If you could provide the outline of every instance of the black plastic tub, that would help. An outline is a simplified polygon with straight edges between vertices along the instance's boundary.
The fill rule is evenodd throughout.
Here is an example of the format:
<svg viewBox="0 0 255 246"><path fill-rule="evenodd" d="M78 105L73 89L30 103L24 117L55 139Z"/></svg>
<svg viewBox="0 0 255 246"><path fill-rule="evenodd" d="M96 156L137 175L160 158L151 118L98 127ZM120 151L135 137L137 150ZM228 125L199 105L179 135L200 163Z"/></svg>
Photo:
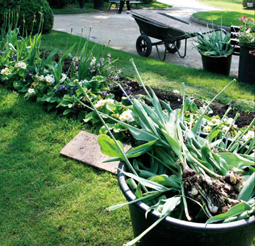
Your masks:
<svg viewBox="0 0 255 246"><path fill-rule="evenodd" d="M94 0L94 9L103 10L104 6L104 0Z"/></svg>
<svg viewBox="0 0 255 246"><path fill-rule="evenodd" d="M240 58L239 62L238 79L239 81L255 85L255 56L248 53L253 49L250 49L246 47L240 46Z"/></svg>
<svg viewBox="0 0 255 246"><path fill-rule="evenodd" d="M229 76L231 66L232 54L229 55L225 57L215 56L206 56L202 54L201 53L202 59L203 69L206 71L214 73L216 73L224 75Z"/></svg>
<svg viewBox="0 0 255 246"><path fill-rule="evenodd" d="M253 216L248 219L229 223L214 224L194 223L176 219L169 217L162 221L152 230L142 238L140 242L135 245L140 246L251 246L253 240L255 236L255 216ZM145 219L145 213L148 207L145 203L140 202L129 205L129 207L134 235L135 237L139 235L159 218L159 213L154 211L149 213L147 219ZM135 196L126 183L126 178L124 174L119 171L118 174L118 179L121 190L128 201L135 200ZM120 163L119 168L126 170L126 167L124 163Z"/></svg>

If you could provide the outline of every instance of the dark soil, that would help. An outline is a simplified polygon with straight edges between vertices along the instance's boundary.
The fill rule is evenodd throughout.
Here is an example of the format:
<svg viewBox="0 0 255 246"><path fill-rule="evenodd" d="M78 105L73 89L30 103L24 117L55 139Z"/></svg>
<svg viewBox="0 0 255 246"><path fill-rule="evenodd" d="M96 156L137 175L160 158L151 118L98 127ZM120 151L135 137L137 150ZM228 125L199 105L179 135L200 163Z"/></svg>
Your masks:
<svg viewBox="0 0 255 246"><path fill-rule="evenodd" d="M179 95L166 91L161 90L157 88L153 88L154 91L158 98L160 99L171 103L171 108L173 109L180 108L182 104L182 99L181 95ZM234 118L237 112L239 112L241 116L237 119L236 123L239 128L249 125L254 118L255 116L255 112L250 112L238 111L231 109L228 114L228 117ZM140 94L145 95L144 89L143 88L138 82L133 80L129 80L125 78L120 78L120 82L122 85L125 91L130 91L133 93L132 96ZM220 103L214 102L210 107L214 113L210 115L212 116L216 116L217 115L221 117L224 115L229 106ZM116 86L113 91L113 92L115 96L116 100L120 100L122 96L123 93L118 86ZM195 102L199 108L202 104L199 100L195 100Z"/></svg>

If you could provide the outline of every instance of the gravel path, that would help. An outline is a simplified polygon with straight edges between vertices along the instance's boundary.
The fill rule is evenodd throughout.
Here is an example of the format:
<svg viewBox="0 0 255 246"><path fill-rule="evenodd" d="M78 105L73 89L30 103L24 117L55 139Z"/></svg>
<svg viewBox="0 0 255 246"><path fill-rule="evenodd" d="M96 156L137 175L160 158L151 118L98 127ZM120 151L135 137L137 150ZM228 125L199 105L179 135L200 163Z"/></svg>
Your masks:
<svg viewBox="0 0 255 246"><path fill-rule="evenodd" d="M84 14L70 15L54 15L54 25L53 29L56 30L71 33L71 28L73 28L73 35L81 35L81 31L83 27L83 36L88 36L90 27L92 28L91 35L91 39L95 42L107 45L110 39L111 40L110 45L112 48L135 54L137 54L135 45L137 39L140 34L139 28L135 21L130 14L126 14L125 9L120 15L116 13L116 9L112 8L110 11L106 10L101 12ZM197 0L159 0L162 2L170 4L174 7L164 11L166 13L184 20L190 22L188 29L192 32L200 31L203 32L209 29L205 27L190 21L190 16L196 12L201 11L216 10L213 7L200 4ZM202 64L200 55L193 47L194 38L190 38L188 41L187 54L185 58L181 58L176 54L168 54L165 61L171 63L193 68L202 69ZM237 76L239 57L233 55L230 75ZM154 46L150 58L158 59L158 55ZM159 46L159 50L163 53L163 46ZM181 53L183 52L184 42L183 40L182 43ZM149 10L153 12L159 12L159 10ZM185 26L186 31L187 26Z"/></svg>

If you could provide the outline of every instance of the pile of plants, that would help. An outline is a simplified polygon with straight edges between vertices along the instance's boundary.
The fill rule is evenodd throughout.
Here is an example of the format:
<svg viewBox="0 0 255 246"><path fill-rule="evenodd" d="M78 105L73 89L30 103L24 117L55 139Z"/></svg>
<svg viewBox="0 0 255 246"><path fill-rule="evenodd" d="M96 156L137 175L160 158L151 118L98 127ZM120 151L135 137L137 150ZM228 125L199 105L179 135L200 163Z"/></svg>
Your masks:
<svg viewBox="0 0 255 246"><path fill-rule="evenodd" d="M209 103L194 124L185 120L185 96L183 96L183 103L181 108L173 110L168 103L159 100L152 89L148 90L143 84L147 96L143 100L131 99L132 109L127 118L140 123L135 125L115 119L97 110L97 106L90 101L88 93L77 82L77 85L107 130L111 137L104 134L99 136L98 141L103 153L113 158L107 161L124 161L128 170L120 170L127 178L126 182L137 198L126 203L110 207L109 210L114 210L128 204L144 201L148 206L145 216L151 211L157 211L160 215L157 221L146 230L133 240L125 245L132 245L136 243L147 233L161 221L168 216L178 219L202 223L227 223L248 218L255 215L255 170L254 159L255 155L254 148L255 144L254 131L248 131L255 123L255 118L245 132L238 134L231 141L227 138L226 133L221 127L222 121L218 123L208 135L201 136L201 130L205 114L209 110L209 106L215 98ZM105 121L107 117L128 129L133 139L133 147L125 153L122 143L118 141ZM247 132L251 135L244 140L244 136ZM77 98L76 98L83 106L88 107Z"/></svg>

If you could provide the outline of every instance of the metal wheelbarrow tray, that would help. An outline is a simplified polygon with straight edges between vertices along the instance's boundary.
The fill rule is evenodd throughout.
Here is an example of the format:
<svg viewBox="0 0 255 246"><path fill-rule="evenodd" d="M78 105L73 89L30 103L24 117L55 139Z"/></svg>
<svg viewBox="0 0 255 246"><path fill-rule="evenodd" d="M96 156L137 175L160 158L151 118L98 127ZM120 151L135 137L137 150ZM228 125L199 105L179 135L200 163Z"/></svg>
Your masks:
<svg viewBox="0 0 255 246"><path fill-rule="evenodd" d="M188 22L164 13L157 13L150 11L131 11L133 17L137 23L139 27L141 35L137 38L136 45L137 52L141 56L147 57L151 54L152 46L156 47L159 59L164 60L166 56L166 52L173 53L177 52L180 57L183 58L186 56L187 48L187 39L198 35L205 34L220 30L222 29L217 29L209 31L203 33L199 32L190 32L190 28L186 28L189 24ZM163 58L161 59L158 47L160 44L165 46ZM184 53L180 54L179 50L181 46L181 40L185 40ZM150 37L161 41L153 42L151 41Z"/></svg>

